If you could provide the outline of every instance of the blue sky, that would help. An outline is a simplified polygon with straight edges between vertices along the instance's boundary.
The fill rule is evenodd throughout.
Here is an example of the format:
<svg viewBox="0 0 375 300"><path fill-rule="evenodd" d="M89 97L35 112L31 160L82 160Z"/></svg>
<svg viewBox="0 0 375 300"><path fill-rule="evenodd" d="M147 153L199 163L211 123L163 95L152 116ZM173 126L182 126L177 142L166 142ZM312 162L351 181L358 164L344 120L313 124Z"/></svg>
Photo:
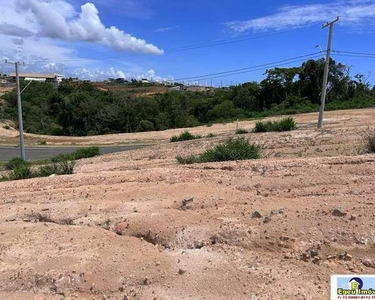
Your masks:
<svg viewBox="0 0 375 300"><path fill-rule="evenodd" d="M320 51L317 44L326 49L328 29L321 29L322 23L335 19L338 14L341 18L335 29L332 49L358 52L375 53L375 0L323 1L284 1L264 0L261 4L246 0L199 0L182 1L160 0L95 0L91 1L49 0L0 0L0 41L3 46L0 50L0 59L25 61L24 71L52 72L92 79L104 79L110 77L140 78L145 77L156 80L167 80L187 78L270 63ZM374 58L339 56L333 52L333 58L351 66L351 74L362 73L375 84ZM230 76L209 76L200 80L200 84L210 84L212 77L215 85L237 83L263 79L264 69ZM226 40L227 43L204 48L207 43ZM0 73L9 72L9 67L0 64ZM192 78L184 82L197 83L199 78ZM193 45L199 45L194 49L185 49ZM297 65L302 62L295 62L287 66ZM315 57L323 56L318 53Z"/></svg>

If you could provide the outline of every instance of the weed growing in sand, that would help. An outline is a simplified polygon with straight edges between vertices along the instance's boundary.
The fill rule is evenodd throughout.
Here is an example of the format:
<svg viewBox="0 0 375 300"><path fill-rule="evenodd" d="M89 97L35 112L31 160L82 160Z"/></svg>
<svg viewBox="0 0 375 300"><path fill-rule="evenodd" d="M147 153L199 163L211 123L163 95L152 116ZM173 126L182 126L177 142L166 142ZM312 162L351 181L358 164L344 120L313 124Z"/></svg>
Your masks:
<svg viewBox="0 0 375 300"><path fill-rule="evenodd" d="M9 173L8 178L9 181L27 179L35 177L31 167L31 164L25 164L15 168Z"/></svg>
<svg viewBox="0 0 375 300"><path fill-rule="evenodd" d="M293 118L289 117L290 118L285 118L278 121L272 121L264 122L260 121L256 123L255 127L254 132L278 132L295 130L297 128L295 120Z"/></svg>
<svg viewBox="0 0 375 300"><path fill-rule="evenodd" d="M70 161L77 160L85 158L89 158L94 157L100 155L100 151L99 147L86 147L88 148L83 148L79 149L72 153L68 154L62 154L51 158L51 161L54 162Z"/></svg>
<svg viewBox="0 0 375 300"><path fill-rule="evenodd" d="M201 154L196 156L192 155L186 157L178 156L176 158L179 164L183 164L204 163L211 162L234 161L241 160L256 159L260 158L261 147L257 145L250 143L247 139L243 138L237 139L230 139L224 143L218 145L211 149L206 150L205 152Z"/></svg>
<svg viewBox="0 0 375 300"><path fill-rule="evenodd" d="M365 138L365 152L368 153L375 153L375 132L369 132Z"/></svg>
<svg viewBox="0 0 375 300"><path fill-rule="evenodd" d="M75 161L64 160L60 162L51 164L43 165L37 168L33 168L29 162L25 162L16 166L11 170L7 176L1 176L0 181L10 181L27 179L34 178L44 177L48 177L52 175L68 175L73 174L75 165Z"/></svg>
<svg viewBox="0 0 375 300"><path fill-rule="evenodd" d="M250 132L244 129L237 129L235 133L238 135L246 134Z"/></svg>
<svg viewBox="0 0 375 300"><path fill-rule="evenodd" d="M32 165L30 163L26 161L21 158L14 158L9 161L5 163L5 166L7 170L14 170L20 168L24 166L28 166Z"/></svg>
<svg viewBox="0 0 375 300"><path fill-rule="evenodd" d="M203 138L199 135L194 135L190 133L187 131L186 131L177 136L172 136L172 139L171 137L170 142L178 142L192 140L199 139Z"/></svg>

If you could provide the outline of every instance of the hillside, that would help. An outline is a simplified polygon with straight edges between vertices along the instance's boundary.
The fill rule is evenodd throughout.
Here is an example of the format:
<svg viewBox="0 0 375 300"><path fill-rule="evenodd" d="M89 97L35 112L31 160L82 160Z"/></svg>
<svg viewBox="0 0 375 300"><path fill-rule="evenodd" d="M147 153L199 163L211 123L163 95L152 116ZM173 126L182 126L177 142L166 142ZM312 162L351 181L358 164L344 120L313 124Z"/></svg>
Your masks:
<svg viewBox="0 0 375 300"><path fill-rule="evenodd" d="M224 122L231 120L261 118L269 116L315 112L319 110L324 60L307 60L301 67L287 68L276 68L267 70L265 79L260 82L250 82L235 86L204 91L177 92L171 91L166 92L167 87L161 86L140 87L99 83L94 84L86 83L79 84L64 80L57 89L46 83L34 83L27 88L22 95L22 100L25 131L29 133L62 136L89 136L122 133L146 132L189 127ZM330 79L332 88L327 99L326 110L363 108L375 106L375 91L361 75L349 76L345 65L332 61ZM4 104L0 106L0 120L11 120L17 123L17 108L16 93L12 92L3 96ZM24 81L21 88L25 87Z"/></svg>
<svg viewBox="0 0 375 300"><path fill-rule="evenodd" d="M108 84L101 82L94 82L93 85L103 91L109 91L115 93L130 93L135 96L143 97L152 96L158 94L167 92L169 88L167 86L159 85L143 86L139 86L119 84Z"/></svg>

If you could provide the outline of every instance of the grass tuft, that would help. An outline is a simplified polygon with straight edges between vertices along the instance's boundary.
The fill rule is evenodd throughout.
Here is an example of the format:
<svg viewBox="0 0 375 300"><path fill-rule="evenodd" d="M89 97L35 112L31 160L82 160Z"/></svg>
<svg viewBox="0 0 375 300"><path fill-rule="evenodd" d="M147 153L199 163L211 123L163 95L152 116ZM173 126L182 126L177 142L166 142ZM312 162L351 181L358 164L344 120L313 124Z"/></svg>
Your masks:
<svg viewBox="0 0 375 300"><path fill-rule="evenodd" d="M365 152L368 153L375 153L375 132L371 132L373 133L368 133L365 139Z"/></svg>
<svg viewBox="0 0 375 300"><path fill-rule="evenodd" d="M86 148L83 148L79 149L72 153L68 154L62 154L51 158L51 161L57 163L55 162L70 161L77 160L85 158L89 158L94 157L100 155L100 151L99 147L90 147Z"/></svg>
<svg viewBox="0 0 375 300"><path fill-rule="evenodd" d="M27 164L21 165L15 168L6 176L1 176L0 181L8 181L21 180L33 178L48 177L52 175L69 175L74 173L75 161L71 161L65 160L66 161L61 161L57 163L54 163L40 166L39 168L33 170L31 164Z"/></svg>
<svg viewBox="0 0 375 300"><path fill-rule="evenodd" d="M198 139L203 138L199 135L194 135L190 133L187 131L186 131L177 136L172 136L170 140L170 142L180 142L185 141Z"/></svg>
<svg viewBox="0 0 375 300"><path fill-rule="evenodd" d="M24 164L14 169L9 173L8 178L9 181L18 180L20 180L32 178L35 176L34 172L32 171L31 164Z"/></svg>
<svg viewBox="0 0 375 300"><path fill-rule="evenodd" d="M30 163L26 161L21 158L14 158L9 161L5 163L5 168L8 170L14 170L20 168L24 166L31 166L31 164Z"/></svg>
<svg viewBox="0 0 375 300"><path fill-rule="evenodd" d="M285 118L278 121L272 121L264 122L260 121L256 123L255 127L254 132L279 132L295 130L297 128L295 120L293 118L289 117L290 118Z"/></svg>
<svg viewBox="0 0 375 300"><path fill-rule="evenodd" d="M238 135L246 134L250 132L244 129L237 129L235 133Z"/></svg>
<svg viewBox="0 0 375 300"><path fill-rule="evenodd" d="M237 139L230 139L224 143L218 145L211 149L207 150L203 153L197 156L192 155L186 157L176 156L178 163L183 164L204 163L213 162L232 161L252 159L257 159L260 157L261 147L257 145L251 143L247 140L243 138Z"/></svg>

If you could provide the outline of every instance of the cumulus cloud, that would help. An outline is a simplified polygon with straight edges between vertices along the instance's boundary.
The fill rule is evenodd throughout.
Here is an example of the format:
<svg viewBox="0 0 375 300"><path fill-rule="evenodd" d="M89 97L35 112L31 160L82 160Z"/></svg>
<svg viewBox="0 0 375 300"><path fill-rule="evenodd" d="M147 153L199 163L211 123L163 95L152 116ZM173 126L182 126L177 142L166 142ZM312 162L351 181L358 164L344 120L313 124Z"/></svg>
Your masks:
<svg viewBox="0 0 375 300"><path fill-rule="evenodd" d="M274 14L267 16L253 19L246 21L239 21L229 22L224 24L229 30L235 33L240 33L252 30L254 31L261 30L279 30L303 27L318 23L323 23L335 18L336 16L340 16L341 20L339 24L343 26L358 26L365 23L371 22L375 22L375 0L367 0L362 1L356 0L352 0L348 1L337 1L330 3L328 3L294 6L286 6L282 7Z"/></svg>
<svg viewBox="0 0 375 300"><path fill-rule="evenodd" d="M9 35L11 36L26 37L32 36L33 34L32 32L24 28L19 27L15 25L3 22L3 23L0 24L0 34Z"/></svg>
<svg viewBox="0 0 375 300"><path fill-rule="evenodd" d="M134 37L127 33L113 26L107 27L103 24L99 16L99 13L95 5L91 3L87 3L81 7L81 12L78 14L70 3L64 0L16 0L17 7L22 12L31 12L35 17L38 24L38 30L37 34L40 36L67 41L81 41L97 43L107 46L115 50L120 51L142 52L148 54L163 54L163 51L154 45L146 42L145 40Z"/></svg>
<svg viewBox="0 0 375 300"><path fill-rule="evenodd" d="M98 81L105 80L109 78L123 78L127 80L134 79L140 80L143 79L147 79L154 82L173 81L175 77L171 76L164 77L157 75L156 70L151 70L138 74L130 72L125 72L122 70L112 67L106 70L101 69L79 68L75 69L71 74L68 74L68 76L77 77L81 79L87 80Z"/></svg>
<svg viewBox="0 0 375 300"><path fill-rule="evenodd" d="M24 45L24 40L20 38L12 38L12 41L14 45L20 46Z"/></svg>

